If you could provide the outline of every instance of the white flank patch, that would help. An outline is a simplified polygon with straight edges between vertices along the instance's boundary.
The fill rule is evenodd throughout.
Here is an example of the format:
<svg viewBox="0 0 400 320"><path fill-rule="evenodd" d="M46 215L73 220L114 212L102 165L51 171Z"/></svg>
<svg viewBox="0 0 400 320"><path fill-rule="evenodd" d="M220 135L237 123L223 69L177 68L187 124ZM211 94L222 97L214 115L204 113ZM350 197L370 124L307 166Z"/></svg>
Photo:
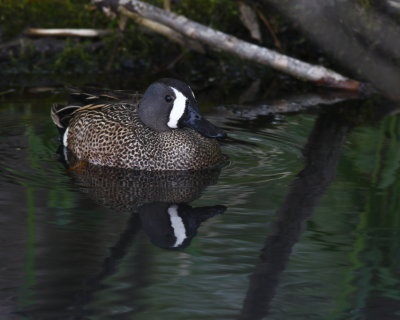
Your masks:
<svg viewBox="0 0 400 320"><path fill-rule="evenodd" d="M185 111L186 105L186 97L179 91L172 87L171 88L174 92L176 97L174 101L172 109L169 116L169 120L167 124L169 128L177 128L178 126L178 122L183 115Z"/></svg>
<svg viewBox="0 0 400 320"><path fill-rule="evenodd" d="M68 149L65 147L63 147L63 151L64 159L67 164L69 164L68 157Z"/></svg>
<svg viewBox="0 0 400 320"><path fill-rule="evenodd" d="M181 218L178 214L177 210L178 206L177 205L173 205L168 208L168 214L170 215L171 225L174 231L174 234L177 240L176 241L173 247L176 247L182 244L185 239L187 238L186 233L185 227Z"/></svg>
<svg viewBox="0 0 400 320"><path fill-rule="evenodd" d="M68 126L63 136L63 144L66 148L68 146L68 142L67 141L69 128Z"/></svg>

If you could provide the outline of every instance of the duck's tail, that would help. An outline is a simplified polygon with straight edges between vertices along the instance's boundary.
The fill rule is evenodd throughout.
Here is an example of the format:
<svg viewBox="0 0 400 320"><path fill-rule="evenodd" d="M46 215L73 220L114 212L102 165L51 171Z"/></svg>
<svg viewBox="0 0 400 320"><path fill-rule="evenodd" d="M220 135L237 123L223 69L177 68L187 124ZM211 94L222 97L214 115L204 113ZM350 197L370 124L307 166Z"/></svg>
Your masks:
<svg viewBox="0 0 400 320"><path fill-rule="evenodd" d="M51 112L50 112L53 123L56 125L62 135L64 133L68 126L73 113L75 111L81 107L80 105L72 105L68 104L68 105L53 104L51 108Z"/></svg>

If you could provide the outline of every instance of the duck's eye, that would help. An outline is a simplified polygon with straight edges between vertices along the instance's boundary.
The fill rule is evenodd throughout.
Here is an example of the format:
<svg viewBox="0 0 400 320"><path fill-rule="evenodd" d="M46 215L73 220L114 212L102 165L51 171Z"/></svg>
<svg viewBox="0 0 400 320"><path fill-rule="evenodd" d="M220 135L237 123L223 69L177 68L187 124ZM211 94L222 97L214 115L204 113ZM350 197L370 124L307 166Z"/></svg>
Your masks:
<svg viewBox="0 0 400 320"><path fill-rule="evenodd" d="M175 99L170 95L166 95L165 97L165 101L169 103L173 101Z"/></svg>

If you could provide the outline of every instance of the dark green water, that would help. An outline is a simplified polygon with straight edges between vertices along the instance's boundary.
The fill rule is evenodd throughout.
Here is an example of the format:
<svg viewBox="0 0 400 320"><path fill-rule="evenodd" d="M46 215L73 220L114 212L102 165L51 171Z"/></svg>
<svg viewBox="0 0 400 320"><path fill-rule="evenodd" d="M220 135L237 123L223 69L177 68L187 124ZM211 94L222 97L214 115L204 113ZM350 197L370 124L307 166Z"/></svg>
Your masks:
<svg viewBox="0 0 400 320"><path fill-rule="evenodd" d="M180 184L171 179L167 187L155 179L138 184L135 175L90 171L70 172L57 158L57 132L48 116L51 103L65 101L63 93L52 92L31 94L17 91L0 96L0 315L0 319L271 319L278 320L297 319L400 319L400 117L395 114L382 116L384 107L373 101L363 103L377 112L376 120L357 125L356 101L330 106L322 112L245 119L224 116L209 107L210 119L225 129L231 137L241 141L224 143L223 150L230 158L230 164L212 177L190 177ZM179 250L167 250L155 245L168 226L156 224L164 219L165 206L183 202L193 208L226 206L225 212L209 216L201 223L189 245ZM183 198L172 196L173 192L188 192ZM156 199L152 207L142 206ZM224 101L213 102L224 106Z"/></svg>

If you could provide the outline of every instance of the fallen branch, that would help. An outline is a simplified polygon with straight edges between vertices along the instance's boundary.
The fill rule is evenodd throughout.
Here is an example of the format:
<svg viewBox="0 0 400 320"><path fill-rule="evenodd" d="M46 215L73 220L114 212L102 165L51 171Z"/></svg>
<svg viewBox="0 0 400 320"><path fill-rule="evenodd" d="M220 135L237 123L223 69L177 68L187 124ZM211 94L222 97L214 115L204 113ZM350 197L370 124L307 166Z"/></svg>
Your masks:
<svg viewBox="0 0 400 320"><path fill-rule="evenodd" d="M245 41L190 20L183 16L176 14L137 0L91 0L98 6L116 12L122 7L142 17L159 23L168 27L190 39L206 44L213 50L227 52L244 59L266 65L283 72L302 79L315 82L321 85L350 90L361 90L361 82L352 80L324 67L310 64L274 51Z"/></svg>
<svg viewBox="0 0 400 320"><path fill-rule="evenodd" d="M96 37L108 35L112 34L112 31L107 30L89 29L48 29L34 28L30 28L25 31L25 35L36 36L59 37Z"/></svg>

